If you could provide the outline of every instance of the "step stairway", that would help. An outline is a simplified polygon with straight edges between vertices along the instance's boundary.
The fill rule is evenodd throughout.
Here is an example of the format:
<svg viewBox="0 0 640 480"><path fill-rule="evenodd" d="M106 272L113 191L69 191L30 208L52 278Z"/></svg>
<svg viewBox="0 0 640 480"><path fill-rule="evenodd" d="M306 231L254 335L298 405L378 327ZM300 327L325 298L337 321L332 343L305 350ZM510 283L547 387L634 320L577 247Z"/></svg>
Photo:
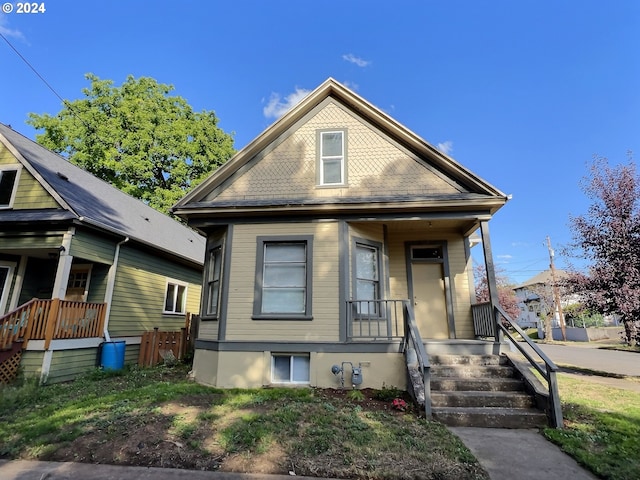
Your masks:
<svg viewBox="0 0 640 480"><path fill-rule="evenodd" d="M431 355L430 359L431 369L431 405L434 419L449 426L487 427L500 428L533 428L544 427L548 425L547 415L536 407L533 395L525 391L525 384L515 369L504 355Z"/></svg>

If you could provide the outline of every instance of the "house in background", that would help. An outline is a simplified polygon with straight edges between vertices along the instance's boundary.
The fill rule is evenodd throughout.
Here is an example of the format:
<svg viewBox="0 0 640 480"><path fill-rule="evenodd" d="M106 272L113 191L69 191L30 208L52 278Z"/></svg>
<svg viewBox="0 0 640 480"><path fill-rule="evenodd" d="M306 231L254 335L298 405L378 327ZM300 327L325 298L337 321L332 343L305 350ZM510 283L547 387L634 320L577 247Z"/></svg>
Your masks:
<svg viewBox="0 0 640 480"><path fill-rule="evenodd" d="M521 328L538 328L542 335L540 338L544 336L544 317L549 314L554 307L553 286L553 282L551 270L546 270L537 274L533 277L518 285L513 289L519 302L520 314L516 321ZM560 328L560 314L556 306L551 318L552 328ZM566 297L562 298L562 306L566 306L570 304L578 301L576 296ZM568 276L567 272L563 270L556 270L556 279L558 282Z"/></svg>
<svg viewBox="0 0 640 480"><path fill-rule="evenodd" d="M64 381L96 366L99 347L105 340L126 342L125 362L137 362L141 334L156 327L165 330L178 330L184 326L186 312L199 312L199 304L205 243L201 235L97 178L0 123L0 344L18 354L25 375L36 374L50 382ZM13 343L27 332L30 339L23 344ZM2 363L17 360L5 352Z"/></svg>
<svg viewBox="0 0 640 480"><path fill-rule="evenodd" d="M336 81L327 80L174 206L174 212L207 236L201 317L193 369L197 382L222 387L258 387L268 385L306 385L337 388L343 383L372 388L388 386L407 388L406 341L407 319L412 317L428 354L482 354L495 352L496 343L478 340L471 307L475 301L469 238L480 228L483 248L492 269L488 221L507 201L507 196Z"/></svg>

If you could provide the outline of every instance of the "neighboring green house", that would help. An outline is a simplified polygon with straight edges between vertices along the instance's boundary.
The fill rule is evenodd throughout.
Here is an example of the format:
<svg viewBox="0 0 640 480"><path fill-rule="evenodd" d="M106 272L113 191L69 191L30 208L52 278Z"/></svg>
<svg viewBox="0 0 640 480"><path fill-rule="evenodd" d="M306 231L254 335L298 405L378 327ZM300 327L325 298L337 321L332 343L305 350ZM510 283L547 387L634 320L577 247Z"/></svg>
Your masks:
<svg viewBox="0 0 640 480"><path fill-rule="evenodd" d="M125 362L136 362L142 333L159 326L160 330L178 330L184 326L187 312L198 314L205 243L201 235L97 178L0 123L0 344L12 332L30 330L29 339L20 359L24 374L38 374L50 382L67 380L97 365L99 346L104 341L126 341ZM51 308L61 309L47 320L44 312ZM10 323L8 314L17 311Z"/></svg>
<svg viewBox="0 0 640 480"><path fill-rule="evenodd" d="M413 317L428 354L496 354L501 342L483 341L475 327L471 304L475 303L470 250L474 233L480 228L483 248L492 272L488 220L509 200L507 196L336 81L328 79L178 203L173 211L208 237L201 319L193 369L197 382L223 387L255 387L281 384L332 387L359 382L360 388L407 387L406 345L408 320Z"/></svg>

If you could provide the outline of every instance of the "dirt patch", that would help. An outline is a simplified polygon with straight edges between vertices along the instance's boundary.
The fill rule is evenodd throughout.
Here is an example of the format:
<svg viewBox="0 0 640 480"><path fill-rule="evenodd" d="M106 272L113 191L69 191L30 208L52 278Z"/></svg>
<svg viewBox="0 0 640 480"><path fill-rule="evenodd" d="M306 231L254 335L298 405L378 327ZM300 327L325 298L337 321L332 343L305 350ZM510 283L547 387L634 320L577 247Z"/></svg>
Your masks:
<svg viewBox="0 0 640 480"><path fill-rule="evenodd" d="M205 470L209 471L246 472L270 474L287 474L297 468L280 444L274 442L264 451L225 452L219 433L232 422L249 412L255 416L265 411L264 407L257 405L246 408L238 408L219 416L215 415L215 408L220 395L195 395L182 397L177 401L167 402L144 414L126 415L100 423L84 434L47 455L47 460L75 462ZM406 413L393 407L392 402L375 398L376 390L361 389L362 397L354 400L348 390L328 389L315 391L315 395L328 402L339 405L351 404L368 411L385 412L392 415L405 415ZM318 458L318 465L304 463L305 471L321 474L337 459ZM407 410L412 408L407 398ZM210 415L203 422L202 415Z"/></svg>

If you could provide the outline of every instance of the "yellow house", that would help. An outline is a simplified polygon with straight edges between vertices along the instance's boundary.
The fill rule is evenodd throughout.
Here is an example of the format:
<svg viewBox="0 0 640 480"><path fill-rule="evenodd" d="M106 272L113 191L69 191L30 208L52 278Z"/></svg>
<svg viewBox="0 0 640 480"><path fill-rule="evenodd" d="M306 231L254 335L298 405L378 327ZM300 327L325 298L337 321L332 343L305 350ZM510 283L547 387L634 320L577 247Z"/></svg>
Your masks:
<svg viewBox="0 0 640 480"><path fill-rule="evenodd" d="M511 335L501 324L487 222L508 200L506 195L331 78L327 80L174 206L174 212L207 237L199 329L193 368L196 381L220 387L256 387L278 385L305 385L323 388L372 388L395 387L409 390L427 413L451 424L486 426L535 426L546 423L546 417L533 407L543 405L556 427L562 423L556 391L550 403L544 391L521 393L524 383L517 367L502 354L502 335ZM491 300L484 304L475 304L470 248L481 239ZM552 390L555 374L542 372ZM545 359L550 373L556 367Z"/></svg>
<svg viewBox="0 0 640 480"><path fill-rule="evenodd" d="M401 354L405 333L405 306L412 310L422 340L441 352L491 352L494 345L477 341L472 316L474 293L470 252L472 235L482 226L488 241L487 221L506 202L508 197L332 78L327 80L176 205L173 210L208 237L200 327L194 366L197 381L223 387L250 387L286 383L335 388L344 377L331 372L333 365L361 368L362 387L406 386L406 368Z"/></svg>

